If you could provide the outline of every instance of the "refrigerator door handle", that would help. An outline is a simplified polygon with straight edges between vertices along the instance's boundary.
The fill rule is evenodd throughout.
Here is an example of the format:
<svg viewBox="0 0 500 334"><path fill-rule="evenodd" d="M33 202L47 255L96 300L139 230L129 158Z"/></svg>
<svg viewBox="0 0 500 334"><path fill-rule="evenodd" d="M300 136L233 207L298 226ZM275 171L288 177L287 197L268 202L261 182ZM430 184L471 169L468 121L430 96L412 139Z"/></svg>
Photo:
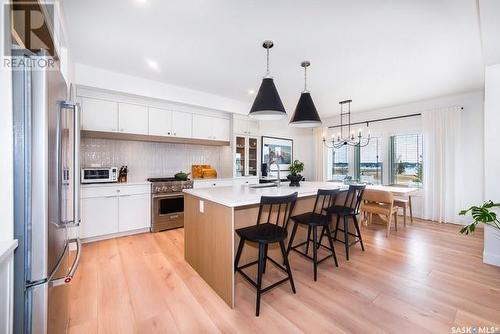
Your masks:
<svg viewBox="0 0 500 334"><path fill-rule="evenodd" d="M74 143L73 154L73 216L71 221L66 222L66 227L75 227L80 225L81 218L80 217L80 158L79 154L80 142L80 104L75 102L67 101L62 101L60 104L61 109L69 109L73 110L73 118L74 134L73 143Z"/></svg>
<svg viewBox="0 0 500 334"><path fill-rule="evenodd" d="M76 245L76 255L72 265L69 270L67 275L63 277L55 279L52 279L50 282L51 286L58 286L68 284L72 281L73 278L79 265L81 256L81 250L82 248L80 238L70 239L69 243L75 243Z"/></svg>

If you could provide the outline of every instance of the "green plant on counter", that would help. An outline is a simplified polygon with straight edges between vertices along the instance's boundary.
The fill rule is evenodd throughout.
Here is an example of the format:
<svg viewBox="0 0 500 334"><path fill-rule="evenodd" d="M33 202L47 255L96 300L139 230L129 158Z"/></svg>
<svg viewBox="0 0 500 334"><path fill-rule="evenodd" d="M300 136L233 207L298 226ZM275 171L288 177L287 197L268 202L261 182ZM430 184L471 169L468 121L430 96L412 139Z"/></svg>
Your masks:
<svg viewBox="0 0 500 334"><path fill-rule="evenodd" d="M294 176L298 176L304 169L304 163L298 160L294 160L290 167L289 166L290 175Z"/></svg>
<svg viewBox="0 0 500 334"><path fill-rule="evenodd" d="M465 210L460 211L459 215L465 216L469 211L473 219L472 223L463 227L459 232L466 235L473 233L475 230L477 225L481 223L487 225L488 225L500 230L500 222L497 218L497 214L491 209L496 208L500 208L500 203L494 203L492 200L484 202L481 206L472 206Z"/></svg>

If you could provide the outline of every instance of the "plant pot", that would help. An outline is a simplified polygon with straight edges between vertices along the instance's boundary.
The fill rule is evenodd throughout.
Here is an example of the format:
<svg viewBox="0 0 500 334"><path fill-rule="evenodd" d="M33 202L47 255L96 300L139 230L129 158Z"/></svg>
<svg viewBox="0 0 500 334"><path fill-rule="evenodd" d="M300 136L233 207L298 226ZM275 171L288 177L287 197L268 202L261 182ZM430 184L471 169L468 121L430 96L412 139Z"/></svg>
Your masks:
<svg viewBox="0 0 500 334"><path fill-rule="evenodd" d="M289 175L288 174L287 179L291 181L290 184L291 187L296 187L300 186L300 183L299 183L302 179L303 178L300 174L298 175Z"/></svg>
<svg viewBox="0 0 500 334"><path fill-rule="evenodd" d="M483 262L496 266L500 266L500 229L495 228L487 225L485 225L484 230L484 243Z"/></svg>

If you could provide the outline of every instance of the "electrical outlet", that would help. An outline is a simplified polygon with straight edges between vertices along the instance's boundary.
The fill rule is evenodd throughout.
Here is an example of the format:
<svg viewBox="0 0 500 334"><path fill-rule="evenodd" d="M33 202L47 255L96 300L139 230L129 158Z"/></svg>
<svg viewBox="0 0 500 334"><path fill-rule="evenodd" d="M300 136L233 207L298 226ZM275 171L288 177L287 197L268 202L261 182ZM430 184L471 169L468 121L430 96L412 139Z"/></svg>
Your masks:
<svg viewBox="0 0 500 334"><path fill-rule="evenodd" d="M200 213L204 213L204 202L205 201L201 200L199 202L199 209Z"/></svg>

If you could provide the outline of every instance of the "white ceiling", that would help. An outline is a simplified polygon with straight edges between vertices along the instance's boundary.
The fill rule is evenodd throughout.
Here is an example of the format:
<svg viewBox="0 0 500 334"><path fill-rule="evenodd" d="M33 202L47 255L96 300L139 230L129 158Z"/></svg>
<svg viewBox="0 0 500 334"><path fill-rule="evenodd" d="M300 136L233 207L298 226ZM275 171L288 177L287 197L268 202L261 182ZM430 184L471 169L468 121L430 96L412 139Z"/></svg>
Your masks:
<svg viewBox="0 0 500 334"><path fill-rule="evenodd" d="M250 108L254 97L247 92L251 89L257 90L265 70L265 50L260 46L264 39L272 39L276 45L271 51L271 71L287 111L293 112L303 86L303 74L300 62L306 59L312 63L308 71L308 85L319 112L324 117L338 113L338 100L353 98L352 111L377 108L483 88L483 65L476 4L476 0L323 0L300 1L214 0L179 1L145 0L63 0L72 54L76 62L212 93L246 102ZM146 58L158 64L158 70L150 68Z"/></svg>

